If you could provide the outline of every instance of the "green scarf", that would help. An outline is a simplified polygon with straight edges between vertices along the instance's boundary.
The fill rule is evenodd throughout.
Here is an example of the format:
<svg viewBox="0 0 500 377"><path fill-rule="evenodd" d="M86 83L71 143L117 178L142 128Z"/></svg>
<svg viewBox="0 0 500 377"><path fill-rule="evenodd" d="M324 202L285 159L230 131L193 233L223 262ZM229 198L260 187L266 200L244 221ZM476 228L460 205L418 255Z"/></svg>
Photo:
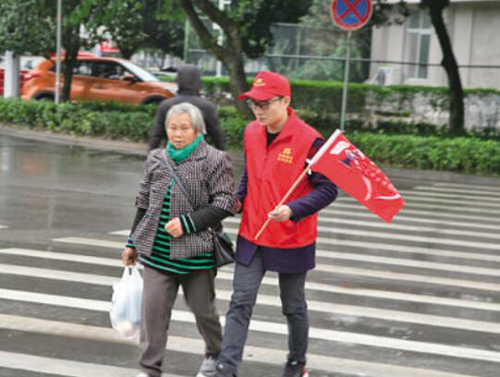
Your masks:
<svg viewBox="0 0 500 377"><path fill-rule="evenodd" d="M172 160L177 163L185 159L192 154L204 138L203 134L199 134L191 144L185 147L180 149L176 149L169 141L167 144L167 151Z"/></svg>

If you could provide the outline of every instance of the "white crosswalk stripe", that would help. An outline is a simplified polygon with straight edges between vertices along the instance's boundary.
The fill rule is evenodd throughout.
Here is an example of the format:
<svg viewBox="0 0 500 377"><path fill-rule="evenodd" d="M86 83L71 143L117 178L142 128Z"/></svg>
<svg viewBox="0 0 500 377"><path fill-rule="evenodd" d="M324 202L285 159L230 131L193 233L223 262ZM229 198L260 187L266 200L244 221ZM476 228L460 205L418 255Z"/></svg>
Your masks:
<svg viewBox="0 0 500 377"><path fill-rule="evenodd" d="M445 203L439 204L433 204L415 203L411 201L406 201L404 207L401 212L402 215L419 213L426 214L432 213L431 211L427 211L429 209L435 211L439 211L438 216L450 217L454 219L462 217L466 214L468 218L472 218L467 213L471 212L492 215L492 222L499 222L498 216L499 210L497 209L489 209L487 204L481 207L474 206L474 203L466 203L471 205L467 207L464 202L462 205L452 206ZM323 210L322 212L331 214L336 212L333 208L348 208L358 210L363 210L362 205L349 198L344 198L338 200L334 206ZM481 219L485 219L485 216L473 216ZM420 209L427 209L423 211ZM415 209L416 206L419 209Z"/></svg>
<svg viewBox="0 0 500 377"><path fill-rule="evenodd" d="M306 287L309 291L313 291L335 293L344 295L363 296L374 298L422 303L480 310L496 311L500 312L500 304L486 302L472 301L468 301L464 299L456 299L412 294L389 291L365 289L354 289L320 283L306 282ZM84 256L78 256L71 254L22 249L1 249L0 254L21 255L55 260L76 261L107 266L121 267L121 262L116 259ZM94 284L111 285L113 280L106 277L96 275L92 276L85 274L72 274L57 272L58 279L80 282L91 282ZM42 278L53 278L54 274L50 271L29 267L5 265L6 273L17 275L23 275L36 276ZM218 271L218 279L231 280L232 278L231 268L226 266ZM262 282L264 285L277 286L279 280L269 277L265 277Z"/></svg>
<svg viewBox="0 0 500 377"><path fill-rule="evenodd" d="M15 316L0 315L0 328L22 331L30 331L45 334L55 334L59 336L76 337L84 339L99 340L112 343L129 343L133 342L121 338L112 330L99 327L44 320ZM335 358L311 354L308 358L310 367L314 370L338 371L344 373L367 373L371 370L370 376L387 376L387 374L380 374L380 370L395 377L401 376L444 377L466 377L466 375L444 373L373 363L354 362L344 359L339 364ZM262 347L247 346L245 350L246 357L256 361L279 365L286 357L286 352ZM204 347L201 340L182 337L170 336L167 349L202 355Z"/></svg>
<svg viewBox="0 0 500 377"><path fill-rule="evenodd" d="M416 186L412 188L412 193L416 193L425 192L429 193L430 195L434 195L434 193L442 193L450 195L453 194L472 194L477 195L481 197L486 196L500 197L500 191L485 189L478 190L471 188L468 189L464 188L454 188L440 187L436 185L432 186Z"/></svg>
<svg viewBox="0 0 500 377"><path fill-rule="evenodd" d="M492 191L493 192L500 193L500 191L497 186L483 186L467 184L448 182L436 182L430 187L443 187L447 189L451 189L452 190L456 188L464 189L477 190L477 192L488 192Z"/></svg>
<svg viewBox="0 0 500 377"><path fill-rule="evenodd" d="M421 190L417 191L413 190L409 191L404 190L400 192L404 197L415 198L425 197L429 197L431 196L439 201L439 198L450 198L462 200L462 199L474 201L480 200L480 202L484 203L493 202L491 203L500 202L500 195L496 193L490 193L484 196L478 197L478 195L468 195L460 193L455 192L440 192L435 190L428 192L425 190Z"/></svg>
<svg viewBox="0 0 500 377"><path fill-rule="evenodd" d="M500 308L500 247L499 240L500 220L498 216L489 223L490 211L494 212L500 191L479 186L419 186L403 194L410 207L397 216L393 224L385 224L348 198L343 198L321 213L320 219L316 269L310 273L306 286L311 321L308 363L312 377L333 377L338 373L355 376L382 377L479 377L472 369L459 369L459 365L487 366L484 377L493 377L500 366L500 350L483 343L483 339L498 339L500 328L497 319ZM130 231L121 229L94 239L83 236L56 238L50 249L9 247L0 248L0 281L6 282L27 279L37 283L30 289L20 290L11 284L0 288L0 304L34 306L49 313L67 310L94 313L106 314L110 308L110 301L102 297L118 279L121 273L120 251ZM286 326L280 313L281 305L277 294L278 278L269 273L263 280L250 330L249 342L245 350L245 362L271 366L277 372L286 358ZM40 337L54 337L106 344L110 347L121 345L135 346L135 342L122 339L105 323L65 320L48 314L39 319L28 312L19 314L0 313L0 333L36 334ZM98 362L77 361L47 354L35 354L2 348L0 352L0 368L64 376L134 376L137 370L133 363L114 365ZM171 334L167 347L168 351L180 353L197 365L204 351L204 345L195 331ZM226 308L231 297L232 266L228 266L217 272L217 303ZM172 314L173 325L194 329L194 317L179 299ZM226 232L236 237L239 218L229 218L224 222ZM470 341L457 342L454 333L466 336ZM163 377L188 377L181 371ZM433 360L419 363L410 360ZM59 292L53 287L66 287ZM384 355L401 355L395 358Z"/></svg>
<svg viewBox="0 0 500 377"><path fill-rule="evenodd" d="M31 355L0 351L0 367L7 367L23 371L30 371L38 373L44 373L62 376L80 377L97 376L115 377L132 376L140 371L130 369L91 363L72 361L60 359L36 356ZM165 375L162 377L180 377L182 376Z"/></svg>

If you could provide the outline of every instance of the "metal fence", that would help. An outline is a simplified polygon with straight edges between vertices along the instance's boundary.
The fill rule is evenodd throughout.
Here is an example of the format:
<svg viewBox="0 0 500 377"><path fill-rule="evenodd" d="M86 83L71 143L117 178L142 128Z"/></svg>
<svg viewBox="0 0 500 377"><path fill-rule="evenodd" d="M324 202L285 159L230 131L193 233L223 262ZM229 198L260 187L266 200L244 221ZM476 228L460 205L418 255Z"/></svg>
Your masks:
<svg viewBox="0 0 500 377"><path fill-rule="evenodd" d="M342 81L343 77L346 52L345 33L334 29L315 28L293 24L275 24L272 28L275 42L270 46L266 54L257 60L247 59L245 63L245 71L250 75L262 70L270 70L284 74L288 77L297 79L328 80ZM447 86L447 76L440 63L430 63L424 64L405 61L369 59L370 50L369 39L354 38L349 81L354 82L365 82L381 85L410 85ZM500 65L459 65L462 83L465 88L486 88L500 90ZM226 71L222 68L215 58L206 52L201 46L194 33L190 33L186 41L185 60L199 66L205 75L227 75Z"/></svg>

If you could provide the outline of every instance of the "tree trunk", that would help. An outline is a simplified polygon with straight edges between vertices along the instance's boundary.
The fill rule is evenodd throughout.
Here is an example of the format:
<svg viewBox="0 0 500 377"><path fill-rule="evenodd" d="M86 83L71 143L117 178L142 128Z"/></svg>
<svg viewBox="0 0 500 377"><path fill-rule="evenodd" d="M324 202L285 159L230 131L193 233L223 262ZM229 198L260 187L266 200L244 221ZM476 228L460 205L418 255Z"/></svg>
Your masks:
<svg viewBox="0 0 500 377"><path fill-rule="evenodd" d="M239 113L244 119L252 119L252 114L250 110L243 102L238 100L238 96L248 89L248 85L244 69L244 61L239 28L227 15L220 11L211 4L210 0L181 0L181 5L189 20L193 28L199 37L205 49L222 62L222 63L229 73L230 77L230 88L232 96ZM222 46L218 44L216 39L207 29L199 17L193 6L193 2L210 18L212 22L216 22L224 31L226 39L226 43Z"/></svg>
<svg viewBox="0 0 500 377"><path fill-rule="evenodd" d="M441 63L447 74L449 86L450 117L449 122L450 130L452 134L459 135L465 133L464 122L464 98L462 85L458 65L453 50L452 46L443 17L443 11L450 1L444 0L422 0L423 4L429 9L431 19L440 43L443 54L443 59Z"/></svg>
<svg viewBox="0 0 500 377"><path fill-rule="evenodd" d="M71 100L71 91L73 71L75 66L76 66L78 54L80 47L80 39L79 34L75 35L79 29L79 26L68 25L63 32L63 41L64 55L62 67L63 83L63 87L61 95L61 102L67 102Z"/></svg>
<svg viewBox="0 0 500 377"><path fill-rule="evenodd" d="M237 107L239 113L243 118L248 119L252 119L252 114L245 102L238 100L238 96L244 92L248 90L248 85L245 74L244 69L244 62L242 58L235 55L228 55L225 63L223 62L227 69L231 78L230 83L230 90L235 102L235 106Z"/></svg>
<svg viewBox="0 0 500 377"><path fill-rule="evenodd" d="M79 50L79 44L73 44L66 49L65 53L63 69L63 88L61 98L61 102L67 102L71 100L71 91L73 71L75 66L76 66L77 58Z"/></svg>
<svg viewBox="0 0 500 377"><path fill-rule="evenodd" d="M137 46L132 46L124 44L117 42L117 45L120 52L122 58L125 59L130 60L133 55L137 49Z"/></svg>

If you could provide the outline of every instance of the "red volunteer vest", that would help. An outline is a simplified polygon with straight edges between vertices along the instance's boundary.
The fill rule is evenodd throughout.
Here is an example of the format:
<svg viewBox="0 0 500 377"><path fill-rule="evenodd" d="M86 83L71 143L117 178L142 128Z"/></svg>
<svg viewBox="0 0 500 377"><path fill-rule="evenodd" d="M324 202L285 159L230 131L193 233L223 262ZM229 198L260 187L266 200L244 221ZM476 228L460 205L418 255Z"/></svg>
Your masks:
<svg viewBox="0 0 500 377"><path fill-rule="evenodd" d="M317 236L317 213L298 222L289 221L277 222L271 221L257 241L254 237L266 220L269 212L273 210L305 168L305 162L315 140L322 137L317 131L299 119L291 108L288 109L289 119L276 139L267 148L267 137L266 128L255 121L249 124L245 130L244 139L245 156L248 179L247 189L239 231L239 235L255 244L267 247L288 249L302 247L312 244ZM305 177L287 201L290 202L308 194L313 188Z"/></svg>

